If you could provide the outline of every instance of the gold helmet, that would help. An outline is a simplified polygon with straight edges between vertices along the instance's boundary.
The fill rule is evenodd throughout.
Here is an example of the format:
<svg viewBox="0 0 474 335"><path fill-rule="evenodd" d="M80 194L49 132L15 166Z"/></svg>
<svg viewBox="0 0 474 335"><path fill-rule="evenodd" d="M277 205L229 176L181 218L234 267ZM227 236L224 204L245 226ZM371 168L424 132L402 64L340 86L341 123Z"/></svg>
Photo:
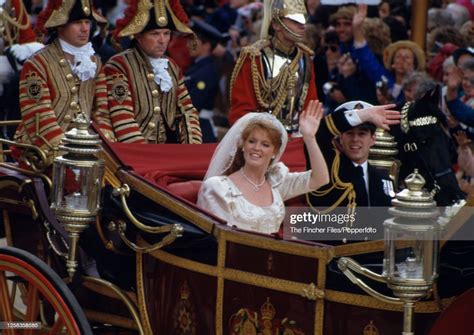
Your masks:
<svg viewBox="0 0 474 335"><path fill-rule="evenodd" d="M305 4L304 0L264 0L264 14L261 31L260 38L267 38L271 22L274 21L282 25L291 35L292 31L280 20L283 18L287 18L297 22L301 24L306 24L308 17L308 13Z"/></svg>

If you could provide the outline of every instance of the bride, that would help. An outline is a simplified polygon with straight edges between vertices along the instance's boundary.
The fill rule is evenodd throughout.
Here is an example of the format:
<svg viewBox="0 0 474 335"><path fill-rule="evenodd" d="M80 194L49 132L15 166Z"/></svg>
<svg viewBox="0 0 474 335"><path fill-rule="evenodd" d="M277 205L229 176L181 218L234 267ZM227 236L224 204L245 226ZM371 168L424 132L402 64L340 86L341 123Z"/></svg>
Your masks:
<svg viewBox="0 0 474 335"><path fill-rule="evenodd" d="M279 161L286 147L288 139L284 126L270 113L249 113L239 119L227 133L216 149L198 196L198 205L226 221L228 225L234 225L239 228L269 234L277 232L285 216L284 201L320 188L329 182L327 165L316 141L316 134L323 116L322 104L317 99L309 102L307 109L300 114L299 128L309 155L311 170L300 173L290 173L288 168ZM346 121L353 126L369 121L378 127L387 129L389 124L399 123L400 112L389 110L396 105L385 105L344 112Z"/></svg>
<svg viewBox="0 0 474 335"><path fill-rule="evenodd" d="M315 138L323 113L322 104L318 101L310 101L307 110L300 115L299 127L309 154L312 170L300 173L290 173L287 167L279 161L286 147L288 139L284 126L272 115L268 113L249 113L237 121L220 143L215 152L206 175L198 197L198 205L226 221L230 225L234 225L240 228L265 233L272 233L277 232L285 215L284 201L302 194L315 190L329 182L329 177L326 163Z"/></svg>

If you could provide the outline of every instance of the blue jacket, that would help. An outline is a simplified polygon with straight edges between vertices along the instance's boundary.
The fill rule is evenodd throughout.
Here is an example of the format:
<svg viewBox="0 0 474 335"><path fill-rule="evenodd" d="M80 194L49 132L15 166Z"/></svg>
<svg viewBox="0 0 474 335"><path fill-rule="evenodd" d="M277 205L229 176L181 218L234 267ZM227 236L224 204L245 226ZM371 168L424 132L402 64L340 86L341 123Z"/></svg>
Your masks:
<svg viewBox="0 0 474 335"><path fill-rule="evenodd" d="M447 106L452 115L460 122L464 123L465 124L470 127L474 127L474 109L469 106L465 104L458 98L455 99L450 101L447 101Z"/></svg>
<svg viewBox="0 0 474 335"><path fill-rule="evenodd" d="M365 46L360 48L356 48L352 45L348 46L344 45L341 47L341 51L351 52L350 53L352 57L358 64L359 68L370 80L374 85L385 77L387 81L387 87L390 91L395 84L395 79L392 73L389 71L381 64L367 44ZM401 103L405 101L403 90L396 98L394 103Z"/></svg>
<svg viewBox="0 0 474 335"><path fill-rule="evenodd" d="M211 56L208 56L194 61L185 73L185 84L191 97L194 107L199 111L203 109L213 110L214 104L218 89L219 78L220 78L217 66L214 60Z"/></svg>

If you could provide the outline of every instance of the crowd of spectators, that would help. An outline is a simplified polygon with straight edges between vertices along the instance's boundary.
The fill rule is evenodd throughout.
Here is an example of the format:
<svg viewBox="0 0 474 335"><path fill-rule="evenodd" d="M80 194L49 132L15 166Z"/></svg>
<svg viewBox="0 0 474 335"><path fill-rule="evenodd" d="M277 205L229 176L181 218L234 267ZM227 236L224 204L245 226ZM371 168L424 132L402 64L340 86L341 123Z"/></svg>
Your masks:
<svg viewBox="0 0 474 335"><path fill-rule="evenodd" d="M426 50L422 50L418 45L410 41L411 9L404 0L382 0L378 6L352 5L337 6L321 5L319 0L307 0L307 6L309 15L306 44L313 50L317 89L326 111L333 110L337 105L352 100L363 100L372 104L401 103L419 98L429 89L437 85L442 85L441 109L446 116L449 127L446 131L459 146L459 170L465 177L463 184L468 192L467 182L473 173L467 161L472 160L471 142L474 138L474 6L471 1L459 0L430 0L427 22ZM206 95L205 114L217 129L224 129L228 126L227 115L229 108L229 84L234 64L242 47L249 45L258 39L263 13L263 3L257 0L184 0L183 6L194 22L205 22L214 27L220 34L212 39L207 54L211 54L215 63L209 76L215 78L212 92ZM168 50L170 56L176 60L185 73L198 55L190 54L181 36L174 36ZM121 16L128 0L95 0L95 5L109 21L109 30ZM105 61L116 53L116 44L102 28L97 27L94 33L94 47ZM36 15L44 5L41 0L31 0L24 3L31 13L33 25ZM214 133L219 139L222 134Z"/></svg>

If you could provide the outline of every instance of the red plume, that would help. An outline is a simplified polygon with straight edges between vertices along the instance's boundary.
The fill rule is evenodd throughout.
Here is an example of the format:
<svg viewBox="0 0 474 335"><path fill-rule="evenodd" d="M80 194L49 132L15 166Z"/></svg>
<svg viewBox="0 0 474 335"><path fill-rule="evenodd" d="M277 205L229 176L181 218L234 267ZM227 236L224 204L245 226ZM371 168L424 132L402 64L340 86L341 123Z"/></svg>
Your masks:
<svg viewBox="0 0 474 335"><path fill-rule="evenodd" d="M24 29L20 29L19 33L19 37L17 43L21 44L25 43L34 42L36 41L36 35L34 32L30 22ZM29 19L29 15L26 10L22 1L20 0L12 0L12 7L14 8L15 14L17 21L19 18L19 14L22 13L24 14L20 23L21 25L25 25Z"/></svg>
<svg viewBox="0 0 474 335"><path fill-rule="evenodd" d="M170 6L175 15L183 24L187 25L189 21L189 19L181 4L179 0L169 0Z"/></svg>
<svg viewBox="0 0 474 335"><path fill-rule="evenodd" d="M50 16L51 16L52 12L60 7L62 3L62 0L48 0L47 5L39 14L37 20L36 26L35 29L37 33L45 33L46 31L45 25Z"/></svg>
<svg viewBox="0 0 474 335"><path fill-rule="evenodd" d="M138 8L138 0L130 0L124 14L124 17L118 20L117 20L115 29L112 32L112 36L113 34L114 38L118 38L118 34L120 33L122 29L126 27L135 16L137 14Z"/></svg>

